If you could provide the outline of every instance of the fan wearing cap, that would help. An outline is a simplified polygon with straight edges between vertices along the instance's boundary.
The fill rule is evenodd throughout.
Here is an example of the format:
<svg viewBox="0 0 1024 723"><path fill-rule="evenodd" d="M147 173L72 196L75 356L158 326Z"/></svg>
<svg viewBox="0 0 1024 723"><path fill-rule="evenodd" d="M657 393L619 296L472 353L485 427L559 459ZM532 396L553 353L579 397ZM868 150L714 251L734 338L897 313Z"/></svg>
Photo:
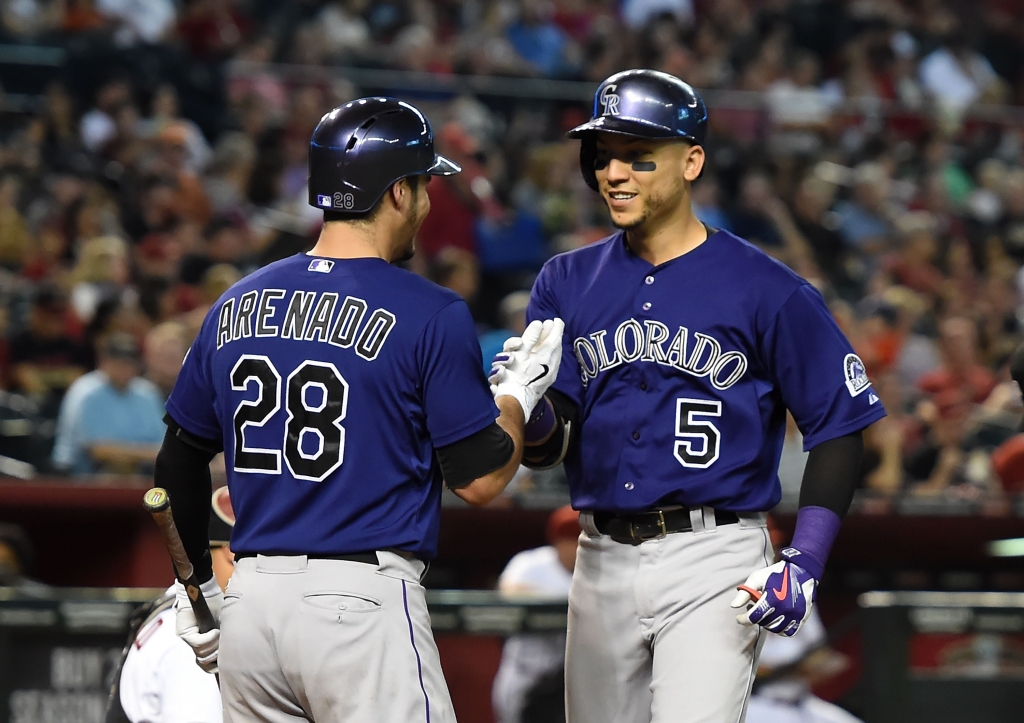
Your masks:
<svg viewBox="0 0 1024 723"><path fill-rule="evenodd" d="M128 641L118 684L112 692L106 723L122 720L121 714L132 723L218 723L222 722L221 699L215 678L205 673L197 664L191 648L175 634L175 613L173 607L176 589L173 585L165 594L145 606L135 618L138 623ZM230 548L230 540L234 519L228 488L222 487L213 492L209 518L209 539L214 576L219 587L225 590L234 568L234 556Z"/></svg>
<svg viewBox="0 0 1024 723"><path fill-rule="evenodd" d="M185 594L178 596L176 627L207 671L219 669L225 721L379 723L421 720L450 723L456 720L432 634L421 578L437 547L443 483L470 504L484 504L500 494L520 465L524 420L556 374L561 346L560 323L549 319L526 330L520 362L492 393L484 376L476 332L466 303L456 294L394 265L414 253L416 232L431 207L425 188L431 176L458 174L460 167L435 153L432 128L420 109L396 99L373 97L350 101L323 116L309 146L309 202L324 213L324 226L312 251L272 263L231 286L210 309L166 403L168 427L153 478L173 499L176 525L220 628L201 633ZM222 448L237 521L231 538L238 562L226 602L214 583L201 523L210 482L208 462Z"/></svg>
<svg viewBox="0 0 1024 723"><path fill-rule="evenodd" d="M547 545L518 553L508 562L499 579L498 588L502 593L513 595L540 595L556 598L567 598L570 588L580 530L577 512L567 505L553 511L548 518L546 528ZM512 636L505 641L500 665L494 680L492 696L496 721L500 723L529 723L522 715L531 688L547 675L563 667L565 652L565 633L532 633Z"/></svg>
<svg viewBox="0 0 1024 723"><path fill-rule="evenodd" d="M162 396L154 384L143 378L141 353L133 337L125 332L113 332L98 344L98 376L89 375L86 391L62 412L60 436L55 446L62 451L61 459L69 460L73 473L99 472L136 473L151 469L164 433Z"/></svg>

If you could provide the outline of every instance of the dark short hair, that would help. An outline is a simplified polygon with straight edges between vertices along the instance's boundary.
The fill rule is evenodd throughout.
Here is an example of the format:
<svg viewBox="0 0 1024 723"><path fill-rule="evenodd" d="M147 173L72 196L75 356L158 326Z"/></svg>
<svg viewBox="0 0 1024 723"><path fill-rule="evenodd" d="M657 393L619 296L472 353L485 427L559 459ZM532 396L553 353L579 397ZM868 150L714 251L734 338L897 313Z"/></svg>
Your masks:
<svg viewBox="0 0 1024 723"><path fill-rule="evenodd" d="M129 334L125 332L113 332L105 337L101 342L99 346L99 350L102 355L108 358L127 359L138 361L141 357L140 351L138 345L133 337Z"/></svg>

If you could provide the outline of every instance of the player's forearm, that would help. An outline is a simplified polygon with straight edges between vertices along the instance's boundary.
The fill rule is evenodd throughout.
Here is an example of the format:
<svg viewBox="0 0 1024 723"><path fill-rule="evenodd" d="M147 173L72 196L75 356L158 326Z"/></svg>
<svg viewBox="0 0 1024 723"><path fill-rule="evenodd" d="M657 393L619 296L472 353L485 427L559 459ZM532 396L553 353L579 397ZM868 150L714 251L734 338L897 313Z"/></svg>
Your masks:
<svg viewBox="0 0 1024 723"><path fill-rule="evenodd" d="M184 442L169 430L156 457L154 472L154 485L166 489L172 502L173 517L185 550L200 582L208 581L213 575L208 536L210 500L212 493L212 484L209 467L213 454L199 449Z"/></svg>
<svg viewBox="0 0 1024 723"><path fill-rule="evenodd" d="M574 404L564 395L550 388L537 407L546 413L550 412L551 422L550 427L546 432L538 423L544 420L530 421L526 426L525 438L526 442L523 464L532 469L549 469L560 463L564 458L572 439L574 432L578 427L578 412ZM532 417L537 417L537 410Z"/></svg>
<svg viewBox="0 0 1024 723"><path fill-rule="evenodd" d="M781 551L781 556L805 568L816 579L820 580L829 553L840 528L841 522L848 510L860 479L863 442L862 433L858 432L822 442L810 451L802 483L797 521L791 545Z"/></svg>
<svg viewBox="0 0 1024 723"><path fill-rule="evenodd" d="M498 396L495 401L501 413L495 422L509 435L513 442L514 448L511 456L507 463L495 470L474 480L469 484L453 491L468 504L475 506L485 505L501 494L518 469L522 461L524 447L523 430L525 421L522 407L516 399L510 396Z"/></svg>

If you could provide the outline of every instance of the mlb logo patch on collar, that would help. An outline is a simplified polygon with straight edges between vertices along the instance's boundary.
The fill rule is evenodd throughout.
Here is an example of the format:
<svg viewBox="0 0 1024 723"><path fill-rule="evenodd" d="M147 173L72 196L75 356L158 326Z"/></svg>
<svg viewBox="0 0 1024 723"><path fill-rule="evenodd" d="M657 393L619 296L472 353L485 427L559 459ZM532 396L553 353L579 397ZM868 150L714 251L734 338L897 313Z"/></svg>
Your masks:
<svg viewBox="0 0 1024 723"><path fill-rule="evenodd" d="M323 259L313 259L308 268L309 271L324 273L330 273L334 265L334 261Z"/></svg>

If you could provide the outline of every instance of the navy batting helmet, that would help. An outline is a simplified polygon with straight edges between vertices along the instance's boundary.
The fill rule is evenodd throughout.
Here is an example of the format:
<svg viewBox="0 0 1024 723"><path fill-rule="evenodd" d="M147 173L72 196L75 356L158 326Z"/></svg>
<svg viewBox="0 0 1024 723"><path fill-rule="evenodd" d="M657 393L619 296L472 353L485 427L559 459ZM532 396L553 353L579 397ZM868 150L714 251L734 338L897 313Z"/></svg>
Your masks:
<svg viewBox="0 0 1024 723"><path fill-rule="evenodd" d="M636 69L618 72L601 83L594 96L593 118L568 132L568 137L584 139L581 148L581 166L584 177L590 187L597 190L597 182L594 173L594 145L592 133L601 131L648 138L685 140L696 145L703 145L707 126L707 108L702 98L691 86L672 75L654 70Z"/></svg>
<svg viewBox="0 0 1024 723"><path fill-rule="evenodd" d="M354 100L334 109L323 117L313 133L309 150L309 204L322 210L347 214L360 214L371 210L389 187L402 178L415 175L454 175L462 169L450 160L435 154L433 134L430 124L421 111L409 104L392 98L373 97Z"/></svg>

